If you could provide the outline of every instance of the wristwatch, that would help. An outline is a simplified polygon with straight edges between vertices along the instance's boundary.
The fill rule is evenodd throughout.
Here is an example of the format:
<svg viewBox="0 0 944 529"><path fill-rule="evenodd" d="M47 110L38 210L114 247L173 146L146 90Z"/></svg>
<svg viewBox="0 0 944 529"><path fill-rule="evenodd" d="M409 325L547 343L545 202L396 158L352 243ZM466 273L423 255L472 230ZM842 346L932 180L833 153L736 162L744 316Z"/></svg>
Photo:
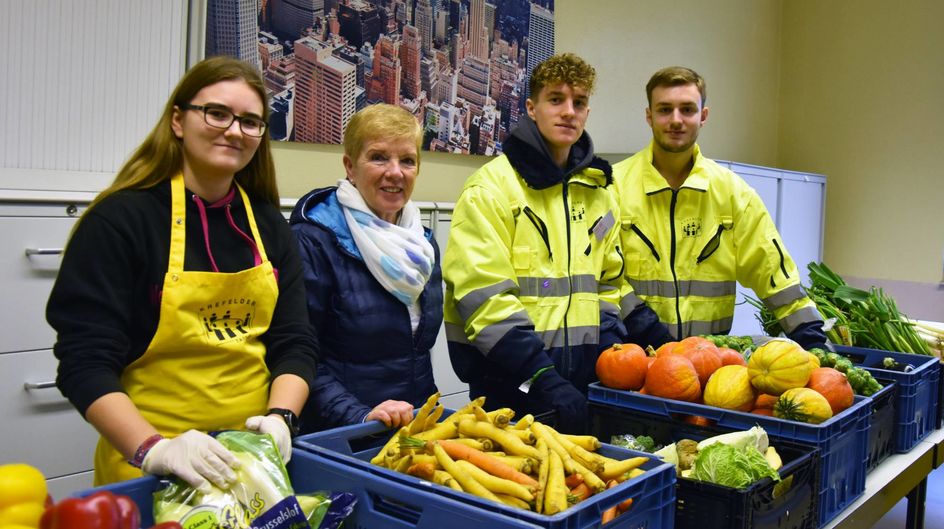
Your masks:
<svg viewBox="0 0 944 529"><path fill-rule="evenodd" d="M299 431L299 420L296 414L291 410L283 408L272 408L267 411L267 415L271 415L274 414L282 417L289 429L291 436L294 437L298 435Z"/></svg>

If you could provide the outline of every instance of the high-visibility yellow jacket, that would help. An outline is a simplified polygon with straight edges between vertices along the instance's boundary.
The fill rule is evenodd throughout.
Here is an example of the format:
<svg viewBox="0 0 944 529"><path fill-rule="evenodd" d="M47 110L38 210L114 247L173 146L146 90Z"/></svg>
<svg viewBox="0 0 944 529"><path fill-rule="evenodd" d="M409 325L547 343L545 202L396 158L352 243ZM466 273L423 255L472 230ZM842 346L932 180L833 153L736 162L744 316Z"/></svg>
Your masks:
<svg viewBox="0 0 944 529"><path fill-rule="evenodd" d="M760 197L742 178L702 155L696 144L694 151L694 167L678 191L673 191L652 163L651 145L614 166L614 176L621 203L621 237L626 259L626 274L635 291L659 316L676 339L703 334L726 334L732 327L737 282L752 289L773 313L786 333L805 346L825 343L820 313L801 288L798 271Z"/></svg>
<svg viewBox="0 0 944 529"><path fill-rule="evenodd" d="M446 282L444 317L451 360L456 373L476 391L476 386L485 383L516 388L541 368L553 364L558 372L581 389L595 379L594 366L601 346L624 340L627 331L621 321L638 308L646 310L667 340L669 336L651 311L636 297L623 276L623 256L619 249L618 206L608 163L592 156L592 144L583 164L567 175L555 166L540 163L540 149L534 148L533 156L523 156L529 146L510 138L505 153L482 167L468 179L453 212L449 240L443 257L443 275Z"/></svg>

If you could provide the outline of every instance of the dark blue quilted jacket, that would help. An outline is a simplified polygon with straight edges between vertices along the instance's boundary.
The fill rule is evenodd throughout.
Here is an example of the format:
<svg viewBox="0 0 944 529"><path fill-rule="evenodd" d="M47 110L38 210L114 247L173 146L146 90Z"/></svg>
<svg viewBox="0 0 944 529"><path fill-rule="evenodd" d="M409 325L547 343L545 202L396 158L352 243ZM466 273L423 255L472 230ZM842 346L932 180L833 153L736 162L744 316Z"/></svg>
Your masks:
<svg viewBox="0 0 944 529"><path fill-rule="evenodd" d="M384 289L374 278L363 261L347 225L334 187L315 189L298 201L290 218L290 224L298 242L304 270L309 318L318 331L321 347L317 376L307 404L301 416L302 432L309 432L361 422L374 406L388 399L407 401L418 407L436 390L430 354L439 332L443 317L443 296L439 249L430 231L426 229L426 236L433 246L436 260L433 272L420 298L422 314L416 333L412 332L407 307Z"/></svg>

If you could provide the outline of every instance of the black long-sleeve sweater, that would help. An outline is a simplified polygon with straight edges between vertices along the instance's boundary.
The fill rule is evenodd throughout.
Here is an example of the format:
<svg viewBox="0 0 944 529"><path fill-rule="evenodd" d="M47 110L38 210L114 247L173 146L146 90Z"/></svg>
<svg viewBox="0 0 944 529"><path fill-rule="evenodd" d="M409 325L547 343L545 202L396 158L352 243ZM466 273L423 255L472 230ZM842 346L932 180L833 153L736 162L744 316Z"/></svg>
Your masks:
<svg viewBox="0 0 944 529"><path fill-rule="evenodd" d="M123 391L119 378L124 368L143 354L157 330L160 311L160 295L168 266L171 216L170 183L166 181L151 188L123 191L112 195L88 210L80 221L69 242L47 306L46 318L58 334L54 352L59 361L57 385L83 416L91 403L107 393ZM300 259L289 226L276 206L249 198L267 256L278 272L279 294L271 325L261 338L266 347L266 362L272 377L288 373L298 375L311 385L314 379L318 345L315 332L308 321ZM229 226L223 207L207 209L207 222L212 255L220 272L236 272L255 266L251 247ZM201 220L191 192L187 191L185 271L212 271ZM236 225L251 237L245 209L238 191L230 207Z"/></svg>

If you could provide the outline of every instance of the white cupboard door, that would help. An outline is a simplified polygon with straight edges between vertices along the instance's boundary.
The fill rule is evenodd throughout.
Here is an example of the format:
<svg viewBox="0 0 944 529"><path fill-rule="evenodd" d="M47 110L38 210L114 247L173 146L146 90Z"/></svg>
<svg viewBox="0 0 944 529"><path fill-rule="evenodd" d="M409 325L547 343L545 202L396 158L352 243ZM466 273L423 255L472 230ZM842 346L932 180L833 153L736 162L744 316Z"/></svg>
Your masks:
<svg viewBox="0 0 944 529"><path fill-rule="evenodd" d="M60 251L64 248L69 233L76 219L65 217L0 217L0 289L6 302L0 304L2 315L0 319L0 353L29 350L48 349L55 343L55 334L46 322L45 307L61 261Z"/></svg>
<svg viewBox="0 0 944 529"><path fill-rule="evenodd" d="M806 182L801 180L785 179L781 183L783 192L781 201L782 213L782 225L779 230L787 249L797 266L803 285L809 285L808 263L821 261L821 244L824 221L823 201L826 183L817 181Z"/></svg>
<svg viewBox="0 0 944 529"><path fill-rule="evenodd" d="M57 363L50 349L36 351L0 354L0 416L4 421L2 442L0 446L0 462L22 462L35 466L48 478L56 477L91 470L93 466L93 453L98 435L92 426L86 422L54 385Z"/></svg>

